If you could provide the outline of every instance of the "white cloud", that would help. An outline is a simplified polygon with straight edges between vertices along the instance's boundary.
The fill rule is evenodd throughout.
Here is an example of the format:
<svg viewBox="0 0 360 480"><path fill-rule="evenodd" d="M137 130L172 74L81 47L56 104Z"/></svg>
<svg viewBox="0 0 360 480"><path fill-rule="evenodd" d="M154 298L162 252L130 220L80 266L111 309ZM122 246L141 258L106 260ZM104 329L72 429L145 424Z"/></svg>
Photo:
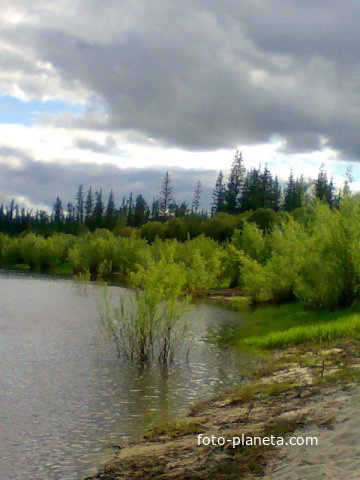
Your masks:
<svg viewBox="0 0 360 480"><path fill-rule="evenodd" d="M22 99L57 99L85 106L84 114L40 115L33 126L0 124L0 147L12 149L15 154L2 160L20 169L25 157L15 157L18 151L43 164L64 165L112 165L122 169L141 168L214 170L228 170L236 147L242 148L247 166L269 165L272 172L285 181L292 167L296 176L315 177L322 162L339 183L346 165L340 159L356 161L360 158L360 143L357 128L360 118L359 100L360 70L358 63L360 31L352 2L343 1L330 16L325 0L298 5L284 0L257 2L227 0L223 2L183 0L156 2L124 0L88 0L52 2L45 0L15 0L11 2L0 0L0 92ZM359 181L359 168L354 170L355 180Z"/></svg>

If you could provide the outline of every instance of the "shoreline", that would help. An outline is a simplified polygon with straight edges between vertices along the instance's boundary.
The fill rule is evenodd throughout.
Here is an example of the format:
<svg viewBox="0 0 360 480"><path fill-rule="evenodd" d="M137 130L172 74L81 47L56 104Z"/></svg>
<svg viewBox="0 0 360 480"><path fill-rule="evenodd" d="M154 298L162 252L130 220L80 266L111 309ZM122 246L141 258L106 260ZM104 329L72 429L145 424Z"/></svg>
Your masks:
<svg viewBox="0 0 360 480"><path fill-rule="evenodd" d="M359 342L352 340L339 340L335 342L319 345L295 347L273 352L272 361L254 373L254 380L236 389L210 398L193 406L186 418L173 424L160 425L149 431L140 441L128 444L119 450L112 460L99 468L97 475L88 477L84 480L152 479L169 479L242 478L262 478L267 468L283 453L281 447L261 446L238 446L233 449L231 443L223 446L198 446L198 435L231 438L244 436L286 436L300 429L311 427L328 428L335 419L344 392L355 390L360 380L360 369Z"/></svg>

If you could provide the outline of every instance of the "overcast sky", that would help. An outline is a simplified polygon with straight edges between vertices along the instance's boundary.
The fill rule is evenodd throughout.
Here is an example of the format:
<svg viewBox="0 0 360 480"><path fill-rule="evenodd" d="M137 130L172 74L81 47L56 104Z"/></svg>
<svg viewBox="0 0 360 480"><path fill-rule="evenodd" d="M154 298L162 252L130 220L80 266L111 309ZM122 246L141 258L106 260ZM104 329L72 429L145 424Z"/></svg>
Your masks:
<svg viewBox="0 0 360 480"><path fill-rule="evenodd" d="M57 0L0 0L0 202L14 197L25 205L50 206L58 194L65 200L73 198L79 183L106 191L113 187L119 202L123 194L142 192L149 200L158 193L163 175L169 169L177 201L189 200L193 186L199 178L203 184L203 205L209 205L209 196L219 169L227 171L237 148L242 149L247 167L267 164L284 181L293 167L295 173L315 177L322 161L340 187L348 163L353 165L354 189L360 189L360 5L357 1L301 0L216 0Z"/></svg>

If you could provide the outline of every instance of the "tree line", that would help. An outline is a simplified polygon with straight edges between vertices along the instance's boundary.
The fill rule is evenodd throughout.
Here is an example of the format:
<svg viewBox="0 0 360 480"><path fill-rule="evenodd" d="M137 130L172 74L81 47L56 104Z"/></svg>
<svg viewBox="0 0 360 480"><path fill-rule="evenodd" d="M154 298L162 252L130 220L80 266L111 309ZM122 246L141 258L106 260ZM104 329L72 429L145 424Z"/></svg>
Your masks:
<svg viewBox="0 0 360 480"><path fill-rule="evenodd" d="M102 190L93 191L92 186L85 192L84 185L79 186L74 202L70 201L65 204L59 196L55 200L51 213L44 210L26 210L18 206L13 199L7 206L0 205L0 231L15 234L30 230L40 233L49 233L56 231L74 234L89 230L93 231L100 227L118 231L126 227L138 228L150 222L164 222L170 219L188 217L204 219L223 213L230 214L238 214L261 209L270 209L276 212L284 211L291 212L304 206L315 198L327 203L331 208L338 207L342 194L349 194L352 173L348 170L342 192L337 192L332 178L329 179L324 167L320 167L317 179L308 181L302 176L295 178L291 171L285 187L281 187L277 176L273 176L267 165L247 170L241 152L236 151L228 178L225 179L223 172L219 172L212 194L210 211L202 209L202 186L200 180L196 181L191 203L183 202L179 204L174 200L172 182L168 171L164 176L159 194L149 205L141 193L134 197L132 193L127 197L123 197L120 205L116 205L113 189L105 200Z"/></svg>

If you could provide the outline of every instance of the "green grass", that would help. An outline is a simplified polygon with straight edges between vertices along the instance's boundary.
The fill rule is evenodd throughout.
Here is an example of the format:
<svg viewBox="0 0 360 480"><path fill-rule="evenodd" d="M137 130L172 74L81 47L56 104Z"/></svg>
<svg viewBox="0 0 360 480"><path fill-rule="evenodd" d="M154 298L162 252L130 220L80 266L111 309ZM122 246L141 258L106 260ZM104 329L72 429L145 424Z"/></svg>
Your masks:
<svg viewBox="0 0 360 480"><path fill-rule="evenodd" d="M51 271L52 274L56 275L67 276L71 276L73 275L73 271L72 266L68 263L63 263L55 266Z"/></svg>
<svg viewBox="0 0 360 480"><path fill-rule="evenodd" d="M246 312L249 311L250 303L251 305L251 300L249 297L241 296L232 296L234 297L229 297L225 299L224 298L223 305L226 305L227 302L230 308L236 311L242 312Z"/></svg>
<svg viewBox="0 0 360 480"><path fill-rule="evenodd" d="M354 314L340 319L321 323L316 322L316 325L301 325L290 328L286 330L272 332L264 335L251 337L244 339L244 344L267 349L303 344L311 342L325 342L347 337L360 337L360 314Z"/></svg>
<svg viewBox="0 0 360 480"><path fill-rule="evenodd" d="M286 391L290 389L293 386L287 382L276 382L269 384L262 383L258 383L254 382L254 383L245 384L237 389L233 389L231 393L227 394L227 397L234 403L246 404L252 402L257 396L261 395L273 397L277 396Z"/></svg>
<svg viewBox="0 0 360 480"><path fill-rule="evenodd" d="M1 269L2 268L6 270L14 270L25 271L29 271L30 269L29 265L24 263L18 263L20 264L6 265L1 265Z"/></svg>
<svg viewBox="0 0 360 480"><path fill-rule="evenodd" d="M245 320L240 323L234 334L236 343L241 346L249 346L264 349L269 349L315 342L324 342L347 337L360 337L360 313L351 309L347 309L330 312L315 312L304 310L299 304L293 303L276 306L270 306L259 308L245 316Z"/></svg>
<svg viewBox="0 0 360 480"><path fill-rule="evenodd" d="M5 265L1 265L1 268L11 271L11 270L15 270L28 272L41 273L51 274L61 276L72 276L73 274L72 266L68 263L59 264L54 267L50 269L38 269L40 270L33 269L32 271L28 263L19 263L17 264Z"/></svg>
<svg viewBox="0 0 360 480"><path fill-rule="evenodd" d="M153 440L158 439L159 435L160 436L180 437L192 434L201 433L204 431L204 426L205 420L201 418L187 418L172 422L163 422L155 426L149 430L145 436L146 439Z"/></svg>

